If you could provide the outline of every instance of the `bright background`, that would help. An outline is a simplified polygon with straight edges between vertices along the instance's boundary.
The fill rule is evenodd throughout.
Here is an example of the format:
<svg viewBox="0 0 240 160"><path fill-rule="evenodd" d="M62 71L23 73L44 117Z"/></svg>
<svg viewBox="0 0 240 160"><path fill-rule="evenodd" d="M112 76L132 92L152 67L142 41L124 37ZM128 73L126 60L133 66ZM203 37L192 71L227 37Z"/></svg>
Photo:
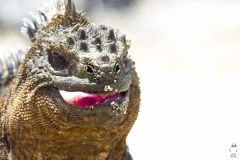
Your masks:
<svg viewBox="0 0 240 160"><path fill-rule="evenodd" d="M185 0L145 0L119 1L83 0L77 2L77 9L85 8L92 22L99 24L106 24L122 30L132 41L132 46L129 52L136 63L137 70L141 79L142 96L141 109L138 119L128 138L130 150L135 160L204 160L227 160L230 155L229 150L233 142L240 146L240 1L234 0L189 1ZM28 42L19 32L22 17L28 17L27 11L31 10L36 12L37 7L44 1L37 1L23 0L19 1L13 0L6 1L0 0L0 48L10 44L23 49ZM237 159L240 159L240 153L237 153Z"/></svg>

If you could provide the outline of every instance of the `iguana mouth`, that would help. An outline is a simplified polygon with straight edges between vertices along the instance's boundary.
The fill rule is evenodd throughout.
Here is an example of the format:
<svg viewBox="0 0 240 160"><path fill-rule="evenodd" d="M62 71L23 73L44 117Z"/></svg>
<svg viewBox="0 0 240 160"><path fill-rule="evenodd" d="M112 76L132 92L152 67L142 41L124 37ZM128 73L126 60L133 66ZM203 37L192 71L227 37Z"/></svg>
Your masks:
<svg viewBox="0 0 240 160"><path fill-rule="evenodd" d="M113 102L117 102L123 100L126 96L128 91L119 92L101 93L90 93L79 91L71 91L61 90L59 89L58 91L66 103L74 105L77 105L85 108L89 108L95 105L100 104L110 104Z"/></svg>

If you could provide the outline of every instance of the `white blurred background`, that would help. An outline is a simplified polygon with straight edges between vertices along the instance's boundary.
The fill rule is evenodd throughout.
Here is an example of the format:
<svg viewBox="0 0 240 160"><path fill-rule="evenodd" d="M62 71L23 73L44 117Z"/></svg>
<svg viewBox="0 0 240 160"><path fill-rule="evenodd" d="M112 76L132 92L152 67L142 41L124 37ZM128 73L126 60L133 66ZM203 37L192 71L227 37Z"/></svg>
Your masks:
<svg viewBox="0 0 240 160"><path fill-rule="evenodd" d="M230 158L229 150L233 142L237 144L240 150L240 1L234 0L196 0L190 2L186 0L134 0L130 1L110 0L78 0L77 5L78 9L84 8L93 23L100 24L106 24L122 30L132 41L132 46L129 52L136 63L137 70L141 79L142 97L141 108L138 119L128 138L130 150L135 160L173 160L177 159L184 160L225 160ZM36 11L43 1L18 0L0 0L0 48L10 44L22 49L30 42L19 33L22 17L28 17L27 11ZM240 151L237 159L240 159Z"/></svg>

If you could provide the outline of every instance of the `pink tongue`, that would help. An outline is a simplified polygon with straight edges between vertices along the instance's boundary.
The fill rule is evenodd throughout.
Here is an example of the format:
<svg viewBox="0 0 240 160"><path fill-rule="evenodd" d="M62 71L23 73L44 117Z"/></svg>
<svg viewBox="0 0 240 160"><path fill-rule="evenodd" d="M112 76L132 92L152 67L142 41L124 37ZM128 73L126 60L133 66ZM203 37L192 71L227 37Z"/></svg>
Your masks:
<svg viewBox="0 0 240 160"><path fill-rule="evenodd" d="M67 103L72 104L76 104L83 107L88 108L99 103L103 103L106 100L112 98L118 94L116 93L107 93L103 94L93 93L87 93L79 91L75 92L70 92L62 90L59 90L60 93L63 98Z"/></svg>

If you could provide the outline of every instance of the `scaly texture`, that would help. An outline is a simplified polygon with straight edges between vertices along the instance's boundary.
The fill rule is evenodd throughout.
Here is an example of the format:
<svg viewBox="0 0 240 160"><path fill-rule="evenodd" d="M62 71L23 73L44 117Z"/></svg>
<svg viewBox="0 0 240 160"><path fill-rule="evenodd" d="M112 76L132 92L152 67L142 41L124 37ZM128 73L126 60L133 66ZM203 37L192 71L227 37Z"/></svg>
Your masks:
<svg viewBox="0 0 240 160"><path fill-rule="evenodd" d="M140 95L139 80L135 70L134 63L127 54L130 46L130 42L126 38L119 30L103 25L98 26L91 24L87 18L82 13L75 10L74 3L70 0L65 1L59 0L51 2L53 4L45 4L45 9L39 9L40 13L39 17L33 14L33 21L23 19L25 27L21 29L33 42L23 61L15 78L2 98L0 103L1 107L2 126L1 130L2 136L0 150L1 148L1 159L33 160L31 159L44 160L67 160L72 159L81 160L128 160L132 159L126 144L126 138L136 119L138 114L140 102Z"/></svg>

